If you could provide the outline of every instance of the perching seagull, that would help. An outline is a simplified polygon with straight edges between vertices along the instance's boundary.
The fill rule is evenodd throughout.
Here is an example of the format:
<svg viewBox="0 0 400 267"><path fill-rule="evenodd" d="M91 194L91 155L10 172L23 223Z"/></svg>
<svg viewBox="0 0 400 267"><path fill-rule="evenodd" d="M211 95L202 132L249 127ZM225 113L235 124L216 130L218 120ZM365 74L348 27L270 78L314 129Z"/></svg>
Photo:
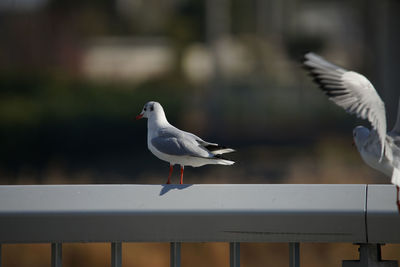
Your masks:
<svg viewBox="0 0 400 267"><path fill-rule="evenodd" d="M168 122L162 106L159 102L150 101L144 105L142 112L135 119L148 118L148 128L147 141L149 150L157 157L162 160L166 161L170 163L170 169L167 184L171 183L170 179L172 174L174 164L179 164L181 168L180 171L180 184L183 184L183 178L184 166L198 167L208 164L233 165L234 161L228 160L221 157L221 154L230 153L236 150L229 148L214 143L210 143L205 141L191 133L183 131L173 126Z"/></svg>
<svg viewBox="0 0 400 267"><path fill-rule="evenodd" d="M396 185L397 191L396 203L400 213L400 202L399 198L400 182L400 103L396 123L392 131L386 133L386 118L385 105L368 79L359 73L341 68L327 61L323 58L313 53L307 53L305 56L304 64L316 82L329 98L333 102L344 109L351 114L355 114L362 119L366 119L373 125L371 130L362 126L357 126L353 131L353 136L355 144L364 162L373 168L392 178L390 182Z"/></svg>

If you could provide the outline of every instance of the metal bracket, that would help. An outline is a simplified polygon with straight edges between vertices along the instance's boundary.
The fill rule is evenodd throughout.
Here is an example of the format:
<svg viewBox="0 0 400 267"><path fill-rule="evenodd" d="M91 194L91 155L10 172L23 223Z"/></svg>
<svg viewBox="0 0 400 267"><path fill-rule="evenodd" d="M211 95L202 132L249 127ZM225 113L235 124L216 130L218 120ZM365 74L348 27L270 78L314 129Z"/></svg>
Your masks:
<svg viewBox="0 0 400 267"><path fill-rule="evenodd" d="M397 261L389 260L382 260L381 257L381 245L379 244L359 244L359 249L360 259L358 260L347 260L343 261L342 267L398 267L398 265Z"/></svg>

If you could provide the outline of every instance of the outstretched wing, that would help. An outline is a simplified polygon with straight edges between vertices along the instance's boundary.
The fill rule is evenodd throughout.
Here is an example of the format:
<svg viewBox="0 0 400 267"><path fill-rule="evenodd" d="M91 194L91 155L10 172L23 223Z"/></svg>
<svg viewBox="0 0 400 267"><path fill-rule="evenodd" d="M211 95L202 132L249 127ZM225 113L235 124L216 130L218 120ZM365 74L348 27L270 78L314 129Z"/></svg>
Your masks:
<svg viewBox="0 0 400 267"><path fill-rule="evenodd" d="M385 107L383 102L370 82L366 77L356 72L348 71L329 62L314 53L307 53L305 56L304 64L310 72L316 82L329 98L333 102L346 110L349 114L354 114L363 119L368 119L372 126L377 132L381 146L381 158L383 154L386 134L386 120Z"/></svg>
<svg viewBox="0 0 400 267"><path fill-rule="evenodd" d="M393 129L391 131L392 134L399 136L400 134L400 97L399 99L398 108L398 112L396 122Z"/></svg>

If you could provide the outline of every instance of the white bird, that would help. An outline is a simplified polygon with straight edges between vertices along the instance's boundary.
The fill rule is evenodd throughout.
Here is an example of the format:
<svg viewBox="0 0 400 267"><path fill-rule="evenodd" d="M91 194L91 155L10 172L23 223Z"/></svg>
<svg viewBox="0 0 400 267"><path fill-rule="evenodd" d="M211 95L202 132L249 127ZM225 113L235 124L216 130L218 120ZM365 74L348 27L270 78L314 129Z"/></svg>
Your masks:
<svg viewBox="0 0 400 267"><path fill-rule="evenodd" d="M198 167L208 164L233 165L234 161L228 160L221 157L221 154L230 153L236 150L205 141L191 133L183 131L173 126L168 122L161 104L157 102L151 101L144 105L142 112L135 119L148 118L148 128L147 141L149 150L157 157L162 160L170 163L170 169L167 184L171 183L170 179L173 171L173 167L176 163L180 165L180 184L183 184L183 178L184 166Z"/></svg>
<svg viewBox="0 0 400 267"><path fill-rule="evenodd" d="M357 115L357 117L368 120L372 126L371 130L363 126L357 126L353 131L353 136L355 144L362 158L366 164L390 177L393 184L396 185L397 191L396 203L400 213L399 189L400 187L400 103L395 126L391 131L387 132L386 123L385 105L368 79L359 73L339 67L327 61L323 58L313 53L307 53L305 56L304 64L314 78L314 80L329 97L329 99L339 106L345 109L348 113Z"/></svg>

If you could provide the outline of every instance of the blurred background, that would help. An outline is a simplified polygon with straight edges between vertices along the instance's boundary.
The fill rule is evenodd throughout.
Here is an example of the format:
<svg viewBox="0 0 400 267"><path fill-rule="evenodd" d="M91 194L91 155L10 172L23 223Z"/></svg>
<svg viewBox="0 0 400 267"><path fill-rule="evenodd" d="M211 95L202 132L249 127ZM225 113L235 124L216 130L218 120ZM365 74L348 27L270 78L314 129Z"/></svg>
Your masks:
<svg viewBox="0 0 400 267"><path fill-rule="evenodd" d="M0 184L165 183L168 173L168 163L160 161L147 150L147 124L145 120L135 121L135 117L149 99L158 101L163 105L170 123L205 139L235 148L237 152L227 156L238 162L233 166L209 166L185 169L185 183L389 183L388 179L364 164L352 143L352 129L357 124L370 125L347 114L328 100L302 68L301 59L305 52L315 51L335 63L362 73L369 78L386 104L389 130L394 124L400 92L397 85L400 66L400 1L390 0L79 0L0 0ZM49 266L49 245L4 245L4 266ZM227 244L185 244L182 250L190 266L227 266ZM341 260L356 257L356 247L348 244L306 245L310 255L307 266L339 266ZM286 266L287 244L244 244L254 249L242 249L242 263L257 267L269 262L275 266ZM72 245L65 249L65 266L103 266L96 261L100 251L109 245ZM145 247L153 259L162 258L151 266L168 266L168 245L148 243ZM400 246L388 245L383 248L383 256L400 259ZM149 257L140 246L126 244L126 250L139 257ZM149 266L132 256L131 262L124 256L124 266ZM18 256L17 246L26 248L26 258ZM177 167L172 181L179 182ZM333 259L328 262L321 260L321 254Z"/></svg>

